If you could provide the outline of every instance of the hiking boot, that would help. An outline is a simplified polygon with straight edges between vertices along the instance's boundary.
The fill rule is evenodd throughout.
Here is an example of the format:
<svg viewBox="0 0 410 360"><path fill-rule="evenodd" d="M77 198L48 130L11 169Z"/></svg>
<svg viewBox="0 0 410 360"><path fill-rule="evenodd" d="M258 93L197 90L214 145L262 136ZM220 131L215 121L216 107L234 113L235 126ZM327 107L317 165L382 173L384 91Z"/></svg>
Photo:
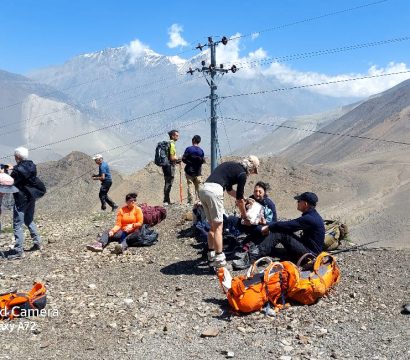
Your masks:
<svg viewBox="0 0 410 360"><path fill-rule="evenodd" d="M403 306L403 310L402 308L401 314L408 315L410 314L410 304L406 304L404 305Z"/></svg>
<svg viewBox="0 0 410 360"><path fill-rule="evenodd" d="M101 210L105 211L106 209L106 205L101 205Z"/></svg>
<svg viewBox="0 0 410 360"><path fill-rule="evenodd" d="M226 267L227 265L225 254L223 252L219 254L216 254L214 260L209 263L210 266L215 268L218 269L222 267Z"/></svg>
<svg viewBox="0 0 410 360"><path fill-rule="evenodd" d="M123 254L125 250L122 244L116 244L113 251L114 254L119 255Z"/></svg>
<svg viewBox="0 0 410 360"><path fill-rule="evenodd" d="M14 249L13 249L4 254L6 255L6 258L8 260L15 260L22 259L24 257L24 253L25 252L21 251Z"/></svg>
<svg viewBox="0 0 410 360"><path fill-rule="evenodd" d="M235 270L239 270L248 269L251 265L250 256L249 258L249 253L245 253L244 257L242 259L234 260L233 259L232 265L234 269Z"/></svg>
<svg viewBox="0 0 410 360"><path fill-rule="evenodd" d="M112 212L114 212L118 209L118 205L114 205L112 208Z"/></svg>
<svg viewBox="0 0 410 360"><path fill-rule="evenodd" d="M97 241L91 244L86 245L86 248L91 251L96 252L102 252L103 250L103 248L102 243L101 243Z"/></svg>
<svg viewBox="0 0 410 360"><path fill-rule="evenodd" d="M37 251L41 251L42 249L40 244L36 243L34 243L30 249L26 251L32 252Z"/></svg>

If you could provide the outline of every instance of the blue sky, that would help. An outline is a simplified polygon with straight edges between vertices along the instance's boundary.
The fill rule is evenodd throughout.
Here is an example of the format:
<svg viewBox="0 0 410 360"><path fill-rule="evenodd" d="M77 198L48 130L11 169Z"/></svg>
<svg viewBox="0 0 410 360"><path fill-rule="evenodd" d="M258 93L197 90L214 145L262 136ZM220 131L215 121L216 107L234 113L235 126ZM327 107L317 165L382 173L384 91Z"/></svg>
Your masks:
<svg viewBox="0 0 410 360"><path fill-rule="evenodd" d="M197 53L192 47L198 42L205 42L208 36L235 36L255 33L255 36L243 36L235 45L236 55L230 59L241 59L274 57L399 38L409 36L410 0L389 0L361 8L264 32L260 31L371 3L378 0L343 0L338 1L312 0L285 0L281 1L265 0L243 0L218 2L174 1L88 0L79 1L69 0L1 0L0 5L0 69L21 74L46 66L60 64L74 56L129 44L135 41L161 54L170 55L178 54L187 59ZM314 73L317 79L335 78L339 76L364 75L371 73L405 70L410 62L410 40L328 55L288 61L282 66L295 76ZM174 37L174 44L170 38L171 32Z"/></svg>

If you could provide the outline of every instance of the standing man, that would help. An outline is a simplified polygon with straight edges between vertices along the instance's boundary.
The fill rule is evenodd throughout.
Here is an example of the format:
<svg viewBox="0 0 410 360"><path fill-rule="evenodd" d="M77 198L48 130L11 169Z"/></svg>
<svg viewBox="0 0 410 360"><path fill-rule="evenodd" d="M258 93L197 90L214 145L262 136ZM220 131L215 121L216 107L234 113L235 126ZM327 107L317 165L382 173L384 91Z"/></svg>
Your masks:
<svg viewBox="0 0 410 360"><path fill-rule="evenodd" d="M178 158L176 154L176 148L175 143L179 138L179 132L176 130L172 130L168 132L168 134L170 139L169 154L168 156L169 162L167 165L162 166L162 170L164 175L164 205L168 205L171 204L170 195L171 190L174 179L175 173L175 164L182 162Z"/></svg>
<svg viewBox="0 0 410 360"><path fill-rule="evenodd" d="M109 167L107 163L103 161L103 158L101 154L97 154L92 158L99 167L99 171L98 175L93 175L92 178L94 180L99 180L101 183L100 191L99 192L99 196L101 203L101 210L106 210L106 202L112 209L113 212L119 207L109 198L108 193L110 188L112 184L112 178Z"/></svg>
<svg viewBox="0 0 410 360"><path fill-rule="evenodd" d="M258 174L259 160L255 155L251 155L238 162L230 161L222 163L213 171L199 191L199 196L203 206L207 219L210 224L210 230L208 233L208 262L211 267L219 268L227 266L225 254L223 252L223 216L225 212L224 207L224 191L226 190L228 194L236 198L236 204L239 209L241 217L244 220L245 224L249 224L246 213L244 195L244 189L248 174ZM237 185L236 190L233 190L233 185Z"/></svg>
<svg viewBox="0 0 410 360"><path fill-rule="evenodd" d="M185 169L184 169L187 181L188 197L188 204L192 205L194 201L194 188L195 190L195 197L198 197L199 187L202 181L201 173L202 165L205 161L204 156L204 152L199 146L201 139L200 135L195 135L192 139L192 146L186 148L182 158L182 162L186 163Z"/></svg>
<svg viewBox="0 0 410 360"><path fill-rule="evenodd" d="M28 227L33 244L29 251L37 251L41 250L41 239L39 234L38 234L36 225L33 220L34 219L35 205L36 200L27 189L32 183L37 176L37 172L36 165L30 160L28 160L28 149L24 147L20 147L15 149L14 155L16 163L15 167L10 167L9 171L11 170L10 176L14 179L14 185L19 191L14 193L13 226L15 241L14 249L10 250L5 256L9 260L21 259L24 255L24 251L23 247L24 243L24 239L23 224Z"/></svg>

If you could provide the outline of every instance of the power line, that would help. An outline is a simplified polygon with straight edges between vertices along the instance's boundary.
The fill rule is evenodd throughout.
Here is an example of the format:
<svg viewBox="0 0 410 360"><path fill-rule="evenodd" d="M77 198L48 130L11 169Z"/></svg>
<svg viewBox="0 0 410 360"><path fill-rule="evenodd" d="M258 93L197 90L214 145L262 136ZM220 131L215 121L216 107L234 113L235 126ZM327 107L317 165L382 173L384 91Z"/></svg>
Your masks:
<svg viewBox="0 0 410 360"><path fill-rule="evenodd" d="M270 90L265 90L253 92L244 93L222 96L220 98L224 99L236 97L254 95L271 93L285 91L289 91L299 89L314 87L327 85L361 80L389 76L405 74L410 73L410 70L404 71L398 72L388 73L373 75L358 77L354 78L342 79L324 82L320 83L301 85L290 87L279 88Z"/></svg>
<svg viewBox="0 0 410 360"><path fill-rule="evenodd" d="M204 101L205 97L200 98L166 108L147 114L126 120L118 122L102 127L86 132L82 133L66 138L46 144L41 145L28 150L37 150L48 146L57 144L71 140L88 135L94 133L114 127L120 125L135 121L144 118L149 117L181 107L198 101ZM12 155L7 155L9 156L4 156L0 158L1 159L7 158Z"/></svg>
<svg viewBox="0 0 410 360"><path fill-rule="evenodd" d="M13 125L26 122L30 120L47 116L62 112L63 111L72 108L76 109L80 106L89 106L85 103L74 104L66 103L62 108L46 113L41 114L27 118L18 122L3 124L0 128L4 128ZM8 134L16 132L23 129L30 128L43 125L42 121L37 123L31 124L24 126L2 133L3 135ZM119 99L121 102L154 92L158 92L158 90L156 89L136 94L126 98ZM161 87L161 91L162 90L175 86L185 84L198 78L198 75L196 77L179 82L175 84L171 84L167 86ZM126 92L131 90L127 89L129 90L124 90L113 95L106 95L96 98L92 99L88 102L90 106L94 101L115 96ZM106 102L99 106L103 107L111 105L118 101L113 101L109 102Z"/></svg>
<svg viewBox="0 0 410 360"><path fill-rule="evenodd" d="M161 131L157 130L148 135L144 137L125 144L108 149L100 152L101 154L117 150L121 148L143 142L149 139L157 137L157 136L167 134L165 127L161 127ZM53 189L47 194L55 193L76 181L77 180L87 175L91 174L94 170L90 170L72 179L68 182ZM205 102L207 101L205 100L198 104L197 104L188 110L178 116L175 120L177 120L181 118ZM185 128L198 123L205 121L202 119L187 123L179 126L179 128ZM127 149L118 155L124 155L129 149Z"/></svg>
<svg viewBox="0 0 410 360"><path fill-rule="evenodd" d="M332 12L317 16L285 24L269 28L238 36L233 37L228 40L233 40L246 37L252 36L255 34L261 34L263 33L281 29L295 25L313 21L316 20L332 16L348 12L375 5L388 1L389 0L381 0L346 9Z"/></svg>
<svg viewBox="0 0 410 360"><path fill-rule="evenodd" d="M348 134L343 133L331 132L320 130L316 130L306 129L285 125L280 125L276 124L259 122L255 121L247 120L229 117L224 117L225 119L235 121L249 123L259 125L276 127L277 128L285 128L293 130L303 131L307 132L316 133L335 136L344 137L356 138L364 140L378 141L383 142L409 146L410 143L392 140L388 140L380 138L374 138L365 136Z"/></svg>
<svg viewBox="0 0 410 360"><path fill-rule="evenodd" d="M393 43L401 42L410 40L410 36L406 36L404 37L396 38L365 43L349 45L342 47L333 48L293 54L275 57L269 57L262 59L258 60L246 61L238 63L238 69L245 67L251 68L251 65L260 64L267 64L275 62L284 62L293 60L309 58L313 57L338 53L347 51L378 46ZM248 64L250 66L240 66Z"/></svg>
<svg viewBox="0 0 410 360"><path fill-rule="evenodd" d="M41 97L47 97L54 94L58 94L71 89L81 86L85 85L90 84L97 81L111 78L112 73L107 76L99 76L88 81L81 82L61 89L54 90L38 95ZM0 107L0 111L8 109L12 107L17 106L22 104L26 101L22 99L22 101L6 105ZM190 64L185 63L181 69L180 73L176 74L179 76L185 75L185 68ZM177 56L178 54L174 55L163 55L160 61L162 61L169 57ZM155 81L158 82L162 82L172 78L170 77L164 77ZM117 77L123 73L123 71L117 71L115 74ZM49 85L42 83L38 83L44 86L49 86ZM144 87L150 84L144 84L139 87ZM191 49L189 50L183 52L192 51L196 49Z"/></svg>

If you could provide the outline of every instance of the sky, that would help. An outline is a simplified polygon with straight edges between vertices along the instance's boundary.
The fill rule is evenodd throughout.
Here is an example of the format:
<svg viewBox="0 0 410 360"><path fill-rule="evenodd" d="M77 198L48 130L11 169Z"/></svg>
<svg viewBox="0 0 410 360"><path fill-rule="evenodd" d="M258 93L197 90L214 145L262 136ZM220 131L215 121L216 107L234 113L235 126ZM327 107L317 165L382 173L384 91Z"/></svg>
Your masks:
<svg viewBox="0 0 410 360"><path fill-rule="evenodd" d="M128 46L132 52L147 48L164 55L175 55L187 59L197 54L198 50L194 49L197 43L206 43L208 35L219 41L223 35L234 39L224 48L218 49L217 62L236 62L263 61L258 70L278 77L289 84L298 85L317 82L338 81L351 77L371 76L395 72L410 71L410 32L408 28L410 17L410 0L281 0L243 0L218 2L176 1L96 0L0 0L0 69L25 75L33 70L53 65L58 65L80 54L96 52L108 48ZM408 72L400 75L375 78L358 84L341 84L330 88L322 87L319 91L351 96L367 96L392 86L410 77ZM367 46L349 51L341 51L319 56L302 56L288 58L295 54L301 54L391 40L392 42L377 46ZM242 71L242 76L253 76L255 68ZM280 62L272 62L271 57L283 57Z"/></svg>

